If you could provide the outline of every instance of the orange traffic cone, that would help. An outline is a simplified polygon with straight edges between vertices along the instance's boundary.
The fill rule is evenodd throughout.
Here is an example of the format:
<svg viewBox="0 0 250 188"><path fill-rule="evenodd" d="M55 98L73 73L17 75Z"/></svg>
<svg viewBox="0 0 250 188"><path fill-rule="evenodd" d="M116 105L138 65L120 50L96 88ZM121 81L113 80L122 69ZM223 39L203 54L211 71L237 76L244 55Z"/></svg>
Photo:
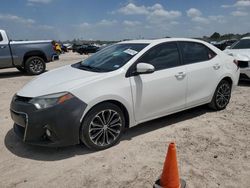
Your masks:
<svg viewBox="0 0 250 188"><path fill-rule="evenodd" d="M165 160L162 174L160 179L155 182L154 187L157 188L185 188L186 186L186 184L184 180L180 180L179 177L178 167L177 163L177 159L175 143L170 143L168 149L167 155Z"/></svg>

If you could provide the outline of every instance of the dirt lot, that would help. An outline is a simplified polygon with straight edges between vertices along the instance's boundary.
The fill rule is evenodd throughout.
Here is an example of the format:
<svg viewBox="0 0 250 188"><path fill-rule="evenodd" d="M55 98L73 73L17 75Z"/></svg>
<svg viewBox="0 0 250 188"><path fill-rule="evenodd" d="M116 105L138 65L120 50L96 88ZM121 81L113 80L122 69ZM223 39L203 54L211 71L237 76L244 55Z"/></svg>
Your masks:
<svg viewBox="0 0 250 188"><path fill-rule="evenodd" d="M226 187L245 188L250 186L250 83L241 83L239 87L234 92L230 103L227 109L219 112L212 112L205 106L200 107L149 122L127 130L121 142L117 145L104 151L93 152L84 147L77 146L55 149L30 146L23 143L14 135L12 128L13 123L9 114L9 105L12 97L22 86L34 77L21 74L14 69L0 70L0 176L0 187L82 187L134 187L147 187L151 188L153 183L161 173L162 166L163 162L169 142L174 141L177 143L179 166L181 177L185 179L189 188L195 187L199 188L206 187ZM74 62L84 57L79 55L69 53L61 56L61 60L48 64L48 70L67 64Z"/></svg>

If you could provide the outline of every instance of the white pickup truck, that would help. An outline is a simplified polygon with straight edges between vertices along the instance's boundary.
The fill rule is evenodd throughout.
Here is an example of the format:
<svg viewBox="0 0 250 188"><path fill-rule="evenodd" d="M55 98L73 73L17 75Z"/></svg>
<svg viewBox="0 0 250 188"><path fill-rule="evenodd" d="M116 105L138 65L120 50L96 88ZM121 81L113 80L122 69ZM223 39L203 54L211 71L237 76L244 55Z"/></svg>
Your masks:
<svg viewBox="0 0 250 188"><path fill-rule="evenodd" d="M19 71L23 72L27 72L27 73L32 75L36 75L40 74L44 72L46 68L46 63L58 59L58 55L56 53L53 48L52 42L51 40L35 41L13 41L9 40L7 35L5 31L4 30L0 30L0 69L7 68L16 67Z"/></svg>

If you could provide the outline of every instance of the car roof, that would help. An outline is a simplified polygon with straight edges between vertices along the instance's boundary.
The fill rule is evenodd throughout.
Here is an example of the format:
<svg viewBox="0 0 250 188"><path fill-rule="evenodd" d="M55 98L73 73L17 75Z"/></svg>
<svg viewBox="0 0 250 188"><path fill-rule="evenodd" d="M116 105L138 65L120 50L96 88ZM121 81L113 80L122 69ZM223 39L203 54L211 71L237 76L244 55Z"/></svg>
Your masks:
<svg viewBox="0 0 250 188"><path fill-rule="evenodd" d="M131 40L119 42L122 44L125 43L139 43L146 44L144 43L149 44L154 44L166 42L179 41L197 42L203 42L205 41L195 39L187 38L163 38L161 39L142 40Z"/></svg>

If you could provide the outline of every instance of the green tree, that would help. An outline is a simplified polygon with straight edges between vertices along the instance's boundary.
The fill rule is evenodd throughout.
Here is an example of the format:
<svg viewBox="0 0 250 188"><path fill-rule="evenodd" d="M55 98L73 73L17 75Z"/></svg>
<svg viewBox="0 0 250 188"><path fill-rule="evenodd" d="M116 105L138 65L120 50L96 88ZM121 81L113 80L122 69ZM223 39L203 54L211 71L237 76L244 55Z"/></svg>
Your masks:
<svg viewBox="0 0 250 188"><path fill-rule="evenodd" d="M222 36L217 32L214 32L210 37L212 39L218 39Z"/></svg>

